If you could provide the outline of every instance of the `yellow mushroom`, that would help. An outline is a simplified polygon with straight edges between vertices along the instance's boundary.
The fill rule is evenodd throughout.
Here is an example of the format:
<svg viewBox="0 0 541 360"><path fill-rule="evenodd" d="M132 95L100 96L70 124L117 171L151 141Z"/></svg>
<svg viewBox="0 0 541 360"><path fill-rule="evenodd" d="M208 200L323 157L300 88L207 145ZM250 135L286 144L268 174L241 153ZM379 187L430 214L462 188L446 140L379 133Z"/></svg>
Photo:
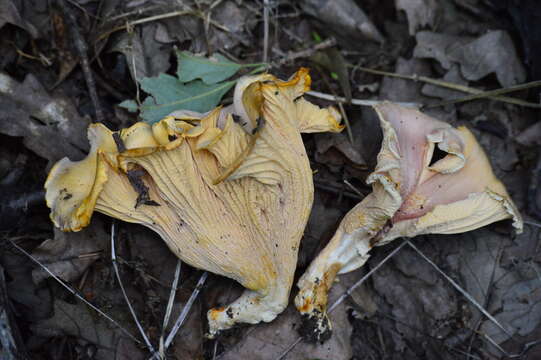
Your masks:
<svg viewBox="0 0 541 360"><path fill-rule="evenodd" d="M375 170L367 179L373 190L343 218L335 234L328 244L311 264L298 283L300 290L295 300L297 308L305 317L312 339L322 341L330 336L330 324L326 316L327 293L337 275L357 269L365 263L373 246L383 245L399 237L412 237L422 234L451 234L469 231L503 219L512 219L513 225L519 233L522 229L522 221L519 213L509 196L504 186L494 175L487 157L471 132L465 127L454 128L448 124L428 116L416 110L386 102L375 107L383 132L383 139Z"/></svg>
<svg viewBox="0 0 541 360"><path fill-rule="evenodd" d="M64 159L57 163L50 173L45 185L47 202L55 225L67 231L79 231L88 224L94 210L124 221L141 224L157 232L177 256L192 266L234 279L248 289L242 296L226 307L210 310L208 316L211 336L240 322L253 323L272 320L286 307L296 265L299 243L312 206L313 186L310 166L300 132L341 131L340 116L332 109L321 109L305 101L301 96L309 89L310 79L307 69L300 69L289 81L281 81L268 74L240 79L235 92L233 106L216 109L206 114L195 114L191 112L176 112L153 125L139 123L118 132L112 132L100 124L89 127L90 154L83 161L75 162Z"/></svg>

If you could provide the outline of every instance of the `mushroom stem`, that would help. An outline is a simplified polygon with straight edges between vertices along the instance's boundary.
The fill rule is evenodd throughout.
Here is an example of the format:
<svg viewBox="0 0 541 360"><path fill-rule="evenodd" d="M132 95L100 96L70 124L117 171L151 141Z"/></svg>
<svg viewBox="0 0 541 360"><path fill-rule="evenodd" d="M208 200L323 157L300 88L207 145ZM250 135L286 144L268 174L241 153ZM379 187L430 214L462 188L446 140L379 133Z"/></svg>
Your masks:
<svg viewBox="0 0 541 360"><path fill-rule="evenodd" d="M383 139L376 168L367 181L373 188L372 193L367 196L345 216L333 238L300 279L298 284L300 291L295 300L297 307L306 320L305 338L322 341L329 337L331 328L327 318L327 294L336 275L354 270L365 264L371 247L383 245L399 237L414 237L421 234L453 234L469 231L499 220L512 219L514 227L520 232L522 228L522 220L504 186L493 174L489 161L472 133L464 127L455 128L416 110L405 108L386 102L375 107L383 132ZM440 153L443 157L435 156L436 148Z"/></svg>
<svg viewBox="0 0 541 360"><path fill-rule="evenodd" d="M236 300L227 306L211 309L207 315L209 323L209 338L214 338L220 331L231 328L238 323L244 323L255 324L261 322L270 322L287 307L289 296L289 292L292 282L292 278L290 275L288 279L276 279L279 284L265 289L269 293L265 294L260 291L247 290Z"/></svg>

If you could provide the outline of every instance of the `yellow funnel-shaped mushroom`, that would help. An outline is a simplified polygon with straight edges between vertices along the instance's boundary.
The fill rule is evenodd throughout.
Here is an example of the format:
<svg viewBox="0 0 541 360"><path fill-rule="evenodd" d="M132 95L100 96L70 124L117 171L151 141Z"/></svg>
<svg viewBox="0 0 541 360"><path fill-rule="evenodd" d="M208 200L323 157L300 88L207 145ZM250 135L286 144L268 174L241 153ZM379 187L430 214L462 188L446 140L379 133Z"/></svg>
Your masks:
<svg viewBox="0 0 541 360"><path fill-rule="evenodd" d="M413 237L420 234L451 234L469 231L503 219L512 219L514 227L520 232L522 228L522 220L504 186L494 175L487 157L471 132L465 127L454 128L448 124L430 117L416 110L386 102L375 107L383 132L382 146L378 155L376 168L367 181L374 190L345 216L331 240L309 267L298 283L300 291L295 300L297 308L306 318L306 332L316 341L324 340L330 336L330 325L326 316L327 294L337 274L345 273L356 269L363 265L369 257L368 253L373 246L383 245L399 237Z"/></svg>
<svg viewBox="0 0 541 360"><path fill-rule="evenodd" d="M206 114L177 112L153 125L139 123L118 132L112 132L101 125L91 125L88 136L92 146L87 158L76 163L63 158L52 170L45 184L47 203L51 210L51 218L56 225L66 231L78 231L88 224L94 210L125 221L142 224L157 232L177 256L192 266L234 279L248 289L242 296L227 307L210 310L208 316L211 336L240 322L253 323L272 320L286 307L296 265L299 243L312 206L313 186L310 166L300 132L341 130L340 119L334 110L321 109L301 98L309 88L310 78L306 69L301 69L288 81L281 81L268 74L241 79L236 87L234 105L226 108L218 108Z"/></svg>

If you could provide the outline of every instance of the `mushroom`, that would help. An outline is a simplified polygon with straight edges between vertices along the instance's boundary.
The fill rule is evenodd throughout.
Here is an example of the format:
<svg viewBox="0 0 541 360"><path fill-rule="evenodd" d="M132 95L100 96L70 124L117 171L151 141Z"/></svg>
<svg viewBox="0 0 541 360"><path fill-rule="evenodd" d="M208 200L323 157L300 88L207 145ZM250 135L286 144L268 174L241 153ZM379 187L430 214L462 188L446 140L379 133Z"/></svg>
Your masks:
<svg viewBox="0 0 541 360"><path fill-rule="evenodd" d="M310 340L325 341L331 334L331 326L326 315L327 294L336 276L359 268L368 260L371 247L384 245L399 237L412 237L422 234L452 234L466 232L503 219L512 219L514 227L518 232L522 232L522 221L519 213L509 196L504 186L494 175L488 159L472 133L464 126L456 128L413 109L407 108L388 102L375 106L383 133L383 138L375 169L366 182L372 186L372 192L346 214L333 237L298 281L299 292L295 299L296 307L305 318L303 332Z"/></svg>
<svg viewBox="0 0 541 360"><path fill-rule="evenodd" d="M301 136L301 132L341 131L340 117L334 108L321 109L301 97L309 88L311 82L307 69L301 68L289 81L282 81L269 74L243 78L237 83L232 106L216 109L206 114L179 111L152 125L141 122L114 133L101 124L92 124L87 131L91 149L86 159L76 162L64 158L53 167L45 184L47 205L51 208L51 220L64 231L79 231L89 223L93 212L97 211L127 222L142 224L158 233L175 255L192 266L234 279L245 287L246 291L230 305L209 310L208 315L210 337L238 323L255 323L272 321L286 307L296 266L299 243L311 209L313 198L312 174Z"/></svg>

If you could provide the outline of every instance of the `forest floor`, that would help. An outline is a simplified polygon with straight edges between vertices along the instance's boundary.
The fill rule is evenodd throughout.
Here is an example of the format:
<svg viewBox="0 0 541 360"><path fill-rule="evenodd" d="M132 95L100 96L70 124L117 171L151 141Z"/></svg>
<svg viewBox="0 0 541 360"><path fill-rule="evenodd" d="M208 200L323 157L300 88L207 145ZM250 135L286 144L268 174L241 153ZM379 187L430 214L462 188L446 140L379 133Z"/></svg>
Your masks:
<svg viewBox="0 0 541 360"><path fill-rule="evenodd" d="M43 199L43 185L53 164L61 158L82 159L88 150L87 125L98 120L116 131L144 118L118 105L122 102L145 97L141 79L177 73L177 50L208 56L218 53L239 64L267 63L267 71L285 80L300 67L310 67L313 93L305 98L322 106L339 104L349 126L340 134L303 134L314 175L315 197L312 213L301 244L297 272L297 278L332 236L341 218L371 190L365 181L375 164L382 137L377 116L365 100L416 103L429 114L452 125L469 127L487 152L497 177L502 180L525 220L524 233L516 235L508 222L499 222L464 234L419 236L388 257L405 239L374 249L365 267L339 277L331 292L331 303L377 265L381 265L330 314L334 334L324 345L301 342L297 330L301 320L292 303L273 323L238 327L215 339L206 339L208 309L229 302L241 293L242 287L231 280L182 265L171 317L173 324L197 287L200 291L166 355L169 359L541 359L541 224L539 86L541 78L541 6L537 1L459 0L315 0L291 1L201 0L187 1L139 0L0 0L0 232L2 248L0 255L0 329L2 359L147 359L151 355L125 302L128 297L151 344L158 350L160 340L172 327L161 328L179 262L158 235L138 225L117 222L116 262L126 295L120 289L111 258L111 218L96 213L90 226L77 233L63 233L53 226ZM481 94L478 99L463 99L470 94L528 84L523 90L506 93L512 100ZM231 91L216 101L231 103ZM239 74L248 73L252 68L241 68ZM100 310L95 312L82 298Z"/></svg>

